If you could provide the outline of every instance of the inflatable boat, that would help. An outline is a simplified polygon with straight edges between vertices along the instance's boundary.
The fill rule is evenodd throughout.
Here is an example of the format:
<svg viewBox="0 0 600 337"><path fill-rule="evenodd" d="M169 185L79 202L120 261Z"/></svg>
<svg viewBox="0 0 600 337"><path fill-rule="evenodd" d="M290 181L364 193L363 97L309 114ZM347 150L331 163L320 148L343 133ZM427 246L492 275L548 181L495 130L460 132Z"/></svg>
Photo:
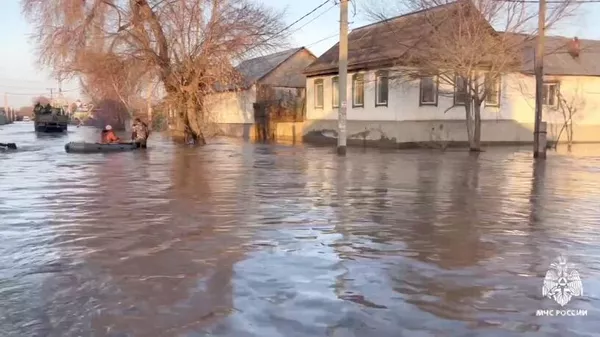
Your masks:
<svg viewBox="0 0 600 337"><path fill-rule="evenodd" d="M16 144L14 143L0 143L0 150L16 150L17 148Z"/></svg>
<svg viewBox="0 0 600 337"><path fill-rule="evenodd" d="M99 153L120 152L131 151L139 149L134 143L123 143L105 144L97 143L75 142L70 142L65 145L65 151L68 153Z"/></svg>

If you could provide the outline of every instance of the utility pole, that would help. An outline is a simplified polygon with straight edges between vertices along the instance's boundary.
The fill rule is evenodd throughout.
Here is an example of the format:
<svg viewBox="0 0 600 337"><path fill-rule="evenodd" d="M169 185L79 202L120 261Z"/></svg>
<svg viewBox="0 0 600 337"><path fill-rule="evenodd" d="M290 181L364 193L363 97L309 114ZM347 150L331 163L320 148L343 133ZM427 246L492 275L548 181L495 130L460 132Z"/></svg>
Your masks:
<svg viewBox="0 0 600 337"><path fill-rule="evenodd" d="M47 90L50 90L50 98L52 101L53 97L53 88L47 88Z"/></svg>
<svg viewBox="0 0 600 337"><path fill-rule="evenodd" d="M338 94L339 98L338 125L338 141L337 152L339 156L346 156L346 135L347 89L348 39L348 0L340 0L340 31L339 54L339 69Z"/></svg>
<svg viewBox="0 0 600 337"><path fill-rule="evenodd" d="M10 121L10 117L8 109L8 94L6 93L4 93L4 109L6 117L9 118L9 122Z"/></svg>
<svg viewBox="0 0 600 337"><path fill-rule="evenodd" d="M545 20L546 14L546 0L539 0L538 32L537 41L537 46L535 54L535 76L536 80L535 103L535 113L534 136L534 158L546 158L546 146L545 142L541 141L540 136L545 134L545 130L541 130L542 123L543 101L543 76L544 72L543 68L544 58Z"/></svg>

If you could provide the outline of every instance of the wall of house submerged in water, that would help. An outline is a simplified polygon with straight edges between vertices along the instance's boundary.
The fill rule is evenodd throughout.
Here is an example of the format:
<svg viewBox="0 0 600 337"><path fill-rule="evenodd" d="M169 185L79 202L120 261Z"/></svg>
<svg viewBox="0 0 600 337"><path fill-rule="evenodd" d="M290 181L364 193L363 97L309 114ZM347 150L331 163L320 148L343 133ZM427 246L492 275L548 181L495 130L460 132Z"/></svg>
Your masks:
<svg viewBox="0 0 600 337"><path fill-rule="evenodd" d="M356 144L390 147L441 146L464 145L467 140L464 106L454 106L454 89L440 84L435 104L425 105L420 103L421 92L418 81L389 84L389 101L384 105L376 105L376 85L375 72L362 72L365 79L363 104L359 107L353 104L352 74L349 73L347 123L349 145ZM543 120L548 123L548 140L552 142L560 136L560 142L567 141L569 132L573 142L600 142L600 77L546 77L548 92L561 92L545 103ZM499 105L482 107L482 142L490 144L524 144L533 142L535 83L533 76L512 74L502 77L499 86ZM307 120L301 125L296 125L294 130L300 129L305 142L334 142L336 138L338 109L333 106L332 76L311 77L307 81ZM322 103L315 105L315 83L323 85ZM569 131L563 129L564 124L571 124Z"/></svg>

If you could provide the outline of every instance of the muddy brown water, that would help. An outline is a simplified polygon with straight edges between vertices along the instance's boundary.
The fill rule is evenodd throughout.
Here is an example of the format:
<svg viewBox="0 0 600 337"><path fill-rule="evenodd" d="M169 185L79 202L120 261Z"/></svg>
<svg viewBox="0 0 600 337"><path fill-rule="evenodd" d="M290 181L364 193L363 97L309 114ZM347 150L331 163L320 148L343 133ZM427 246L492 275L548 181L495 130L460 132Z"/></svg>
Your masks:
<svg viewBox="0 0 600 337"><path fill-rule="evenodd" d="M492 149L474 158L463 152L350 150L346 158L335 157L332 148L253 144L222 138L201 149L175 146L159 134L153 135L147 152L103 154L66 154L63 147L68 140L98 139L97 130L71 127L68 135L36 135L30 122L0 127L0 142L17 142L18 152L0 152L0 336L337 336L596 336L600 330L600 239L600 146L579 146L571 153L550 153L545 165L534 165L529 148ZM560 254L567 256L581 276L584 296L574 297L562 309L587 311L587 317L535 317L538 309L561 309L556 302L542 296L543 280L551 262Z"/></svg>

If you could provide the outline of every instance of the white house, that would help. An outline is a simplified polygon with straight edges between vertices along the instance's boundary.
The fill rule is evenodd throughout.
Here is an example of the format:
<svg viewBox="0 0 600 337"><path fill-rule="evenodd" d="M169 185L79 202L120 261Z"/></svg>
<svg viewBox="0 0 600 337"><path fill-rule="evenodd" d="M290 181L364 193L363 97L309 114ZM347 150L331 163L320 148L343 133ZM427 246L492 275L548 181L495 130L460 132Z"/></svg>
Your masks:
<svg viewBox="0 0 600 337"><path fill-rule="evenodd" d="M422 11L355 29L349 35L347 94L348 99L347 112L348 143L374 142L382 146L412 146L416 143L440 142L447 143L462 143L467 141L464 108L460 106L460 89L441 84L436 77L424 77L418 80L391 80L388 75L409 48L396 45L398 40L389 41L390 25L413 25ZM600 41L588 40L579 40L579 55L572 54L572 39L561 37L548 37L546 44L544 98L544 119L548 124L548 140L555 140L566 120L572 119L572 141L577 142L600 142ZM533 59L534 49L528 41L522 50L523 58L523 67L521 71L503 75L492 87L482 110L482 143L529 143L533 141L535 81L533 75ZM336 136L338 112L338 45L336 44L304 70L307 77L307 114L303 129L305 140L332 141ZM565 101L572 110L565 117ZM560 141L567 140L564 131Z"/></svg>
<svg viewBox="0 0 600 337"><path fill-rule="evenodd" d="M241 62L236 68L243 78L243 83L211 95L208 99L207 104L214 122L218 125L225 135L247 138L255 138L256 130L255 124L259 123L260 112L256 104L269 100L272 95L282 96L288 94L294 97L304 98L305 92L306 78L302 71L317 58L307 49L302 47L287 50L272 54L251 59Z"/></svg>

